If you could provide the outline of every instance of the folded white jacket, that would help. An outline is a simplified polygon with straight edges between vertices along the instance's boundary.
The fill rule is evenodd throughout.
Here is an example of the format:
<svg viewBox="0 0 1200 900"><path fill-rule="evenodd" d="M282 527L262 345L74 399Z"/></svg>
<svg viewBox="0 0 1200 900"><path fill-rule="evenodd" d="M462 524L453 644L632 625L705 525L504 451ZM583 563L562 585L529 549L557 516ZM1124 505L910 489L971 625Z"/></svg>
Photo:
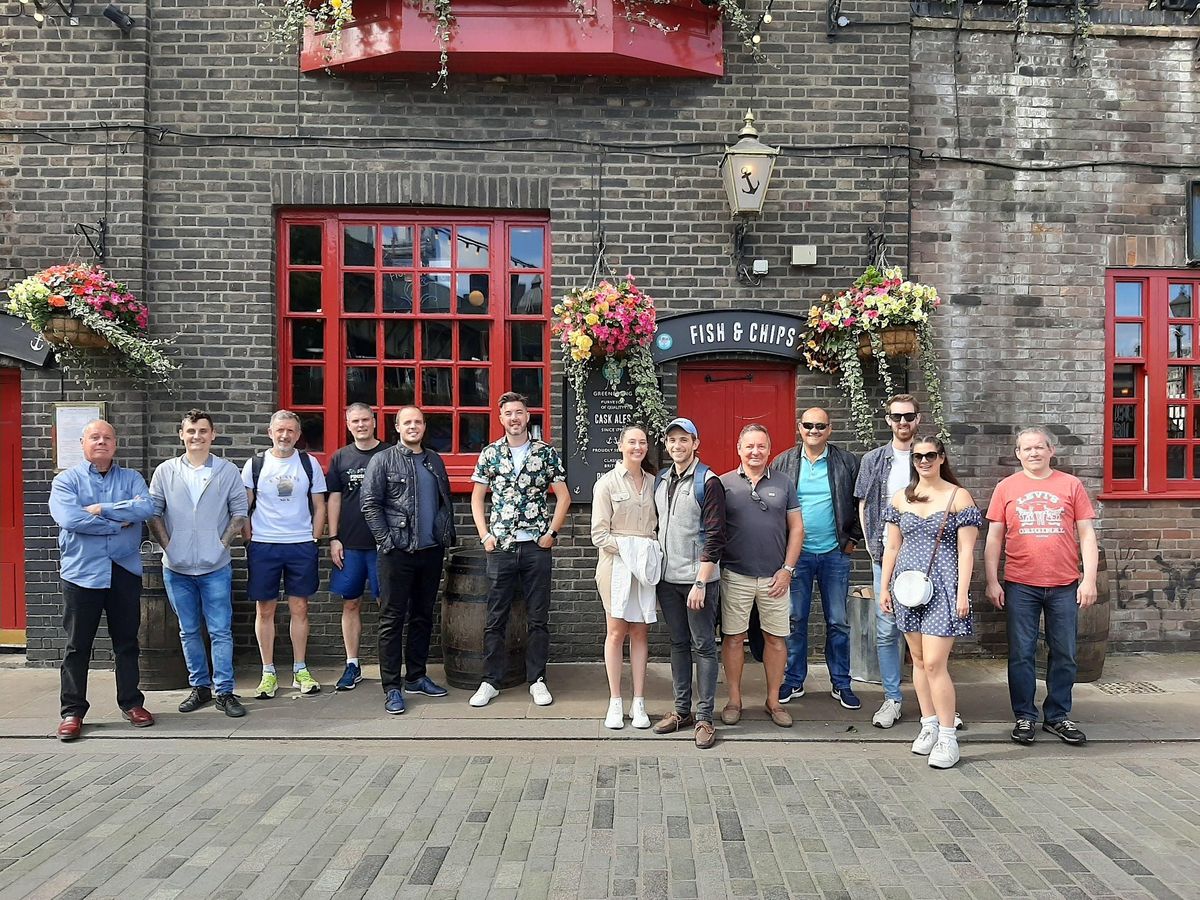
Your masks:
<svg viewBox="0 0 1200 900"><path fill-rule="evenodd" d="M615 618L624 618L627 604L634 603L641 609L643 622L652 623L657 622L655 586L661 578L662 556L661 547L655 539L629 535L617 537L618 554L613 561L611 587L611 615Z"/></svg>

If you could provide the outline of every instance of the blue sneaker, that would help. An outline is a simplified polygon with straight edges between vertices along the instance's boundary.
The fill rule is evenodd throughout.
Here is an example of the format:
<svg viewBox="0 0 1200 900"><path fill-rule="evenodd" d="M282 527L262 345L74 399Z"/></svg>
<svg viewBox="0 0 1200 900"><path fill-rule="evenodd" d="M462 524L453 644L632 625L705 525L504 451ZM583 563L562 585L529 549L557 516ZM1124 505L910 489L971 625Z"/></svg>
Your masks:
<svg viewBox="0 0 1200 900"><path fill-rule="evenodd" d="M420 694L432 697L443 697L447 696L448 692L445 688L437 684L427 676L423 676L415 681L406 681L404 685L404 691L409 694Z"/></svg>
<svg viewBox="0 0 1200 900"><path fill-rule="evenodd" d="M780 687L778 696L779 702L785 704L794 698L801 698L806 694L803 685L796 687L783 683Z"/></svg>
<svg viewBox="0 0 1200 900"><path fill-rule="evenodd" d="M361 669L359 665L352 663L347 663L346 667L344 672L336 684L336 691L346 691L353 690L362 679Z"/></svg>
<svg viewBox="0 0 1200 900"><path fill-rule="evenodd" d="M386 692L385 709L389 714L403 714L405 711L405 703L401 691L396 689L391 689Z"/></svg>
<svg viewBox="0 0 1200 900"><path fill-rule="evenodd" d="M848 686L840 689L834 688L831 693L831 696L839 701L840 705L846 709L855 710L860 709L862 705L860 700L853 692L851 688Z"/></svg>

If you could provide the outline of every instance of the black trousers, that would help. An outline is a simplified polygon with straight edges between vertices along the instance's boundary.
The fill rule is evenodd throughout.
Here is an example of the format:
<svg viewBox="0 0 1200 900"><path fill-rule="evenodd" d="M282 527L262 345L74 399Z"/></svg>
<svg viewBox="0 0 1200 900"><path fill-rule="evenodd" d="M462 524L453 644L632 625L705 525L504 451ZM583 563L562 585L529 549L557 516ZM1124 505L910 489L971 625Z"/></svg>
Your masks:
<svg viewBox="0 0 1200 900"><path fill-rule="evenodd" d="M402 647L407 681L415 681L425 676L431 641L433 613L443 568L444 549L439 546L411 552L396 551L378 554L378 574L380 586L379 655L382 686L384 690L401 689L401 659ZM407 640L403 640L406 620L408 625Z"/></svg>
<svg viewBox="0 0 1200 900"><path fill-rule="evenodd" d="M85 716L90 707L86 697L88 672L94 640L103 614L106 618L114 656L117 702L122 711L144 705L145 697L138 687L140 678L138 633L140 624L141 577L113 563L110 588L85 588L62 580L63 624L67 639L61 670L60 704L62 716Z"/></svg>
<svg viewBox="0 0 1200 900"><path fill-rule="evenodd" d="M487 601L487 613L484 639L486 680L497 689L503 680L505 666L505 637L515 590L520 585L525 598L527 617L526 675L529 685L544 677L549 651L548 619L549 615L552 551L539 547L535 541L518 542L512 551L497 550L487 555L487 570L491 583Z"/></svg>

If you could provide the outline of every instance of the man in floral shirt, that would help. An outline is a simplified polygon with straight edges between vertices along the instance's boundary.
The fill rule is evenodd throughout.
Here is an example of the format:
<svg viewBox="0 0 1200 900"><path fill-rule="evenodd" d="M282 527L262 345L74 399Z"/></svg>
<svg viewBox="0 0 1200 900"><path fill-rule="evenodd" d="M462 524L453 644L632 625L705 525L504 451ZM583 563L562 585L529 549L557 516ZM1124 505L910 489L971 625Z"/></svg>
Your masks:
<svg viewBox="0 0 1200 900"><path fill-rule="evenodd" d="M549 650L548 626L551 572L551 551L571 505L562 462L552 446L530 437L526 397L510 391L499 398L500 419L506 436L482 449L473 476L472 515L487 557L487 570L490 581L485 630L485 678L469 702L472 707L484 707L498 695L505 668L505 635L516 586L521 585L527 608L528 636L526 655L526 675L531 696L537 705L549 705L554 699L545 684L545 671ZM552 520L547 513L547 491L553 491L556 501ZM493 494L490 519L485 516L484 500L489 486Z"/></svg>

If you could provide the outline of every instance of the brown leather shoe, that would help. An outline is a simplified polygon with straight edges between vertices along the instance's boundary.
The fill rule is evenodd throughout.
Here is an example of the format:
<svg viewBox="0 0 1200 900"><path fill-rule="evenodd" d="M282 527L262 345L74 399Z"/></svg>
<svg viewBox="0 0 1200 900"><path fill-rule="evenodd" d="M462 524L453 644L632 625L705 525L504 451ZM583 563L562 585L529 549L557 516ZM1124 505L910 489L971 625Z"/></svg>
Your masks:
<svg viewBox="0 0 1200 900"><path fill-rule="evenodd" d="M690 712L686 714L681 714L677 712L671 712L654 725L652 729L655 734L667 734L675 732L681 729L691 727L695 722L694 716Z"/></svg>
<svg viewBox="0 0 1200 900"><path fill-rule="evenodd" d="M56 731L56 737L63 742L68 742L76 740L80 737L83 720L83 716L67 716L62 719Z"/></svg>
<svg viewBox="0 0 1200 900"><path fill-rule="evenodd" d="M736 725L740 720L742 713L742 707L735 705L730 702L722 709L721 718L724 724L729 725Z"/></svg>
<svg viewBox="0 0 1200 900"><path fill-rule="evenodd" d="M791 727L793 724L793 718L787 711L779 707L774 708L766 707L766 711L772 722L779 727Z"/></svg>
<svg viewBox="0 0 1200 900"><path fill-rule="evenodd" d="M155 724L155 720L152 714L143 707L139 706L130 709L121 711L123 718L130 722L134 727L148 727Z"/></svg>
<svg viewBox="0 0 1200 900"><path fill-rule="evenodd" d="M713 724L709 722L701 721L696 723L694 735L696 747L700 749L708 749L712 748L715 742L715 730Z"/></svg>

